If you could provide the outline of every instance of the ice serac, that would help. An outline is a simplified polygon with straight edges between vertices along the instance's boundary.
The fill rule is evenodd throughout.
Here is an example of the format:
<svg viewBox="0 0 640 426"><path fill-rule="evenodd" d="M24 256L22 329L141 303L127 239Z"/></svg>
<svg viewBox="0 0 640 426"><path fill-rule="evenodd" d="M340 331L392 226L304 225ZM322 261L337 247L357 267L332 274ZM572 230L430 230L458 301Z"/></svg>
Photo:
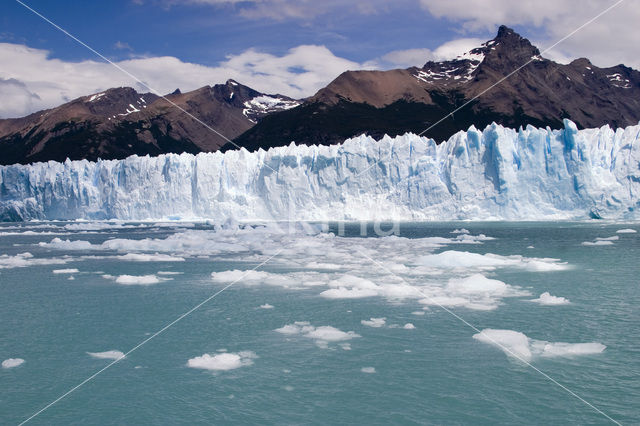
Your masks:
<svg viewBox="0 0 640 426"><path fill-rule="evenodd" d="M0 218L5 220L58 219L99 219L206 218L221 221L231 218L238 220L424 220L485 219L527 220L608 218L638 219L640 202L640 125L613 130L607 126L579 131L571 121L565 120L563 130L531 128L516 130L493 124L482 131L473 128L456 134L442 144L411 134L376 141L364 135L334 146L288 146L250 153L245 150L197 154L168 154L153 158L133 156L123 160L54 162L0 167Z"/></svg>

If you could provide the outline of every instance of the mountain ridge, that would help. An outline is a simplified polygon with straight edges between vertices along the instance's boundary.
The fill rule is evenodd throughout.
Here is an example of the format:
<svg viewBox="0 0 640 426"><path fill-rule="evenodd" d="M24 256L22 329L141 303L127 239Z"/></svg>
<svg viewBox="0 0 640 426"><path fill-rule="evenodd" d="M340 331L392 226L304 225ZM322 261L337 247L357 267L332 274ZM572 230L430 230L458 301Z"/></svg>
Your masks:
<svg viewBox="0 0 640 426"><path fill-rule="evenodd" d="M378 138L386 134L394 136L407 132L420 133L430 128L424 135L442 142L458 131L467 129L472 125L481 128L493 122L515 128L529 124L539 127L561 128L563 119L568 118L576 122L579 128L596 127L606 124L616 127L636 124L640 118L640 72L622 65L606 68L598 68L583 57L565 65L540 57L540 50L507 26L501 26L495 38L455 59L441 62L427 61L424 66L386 71L346 71L296 109L268 117L233 141L249 150L286 144L292 141L303 144L333 144L352 136L365 134ZM520 67L519 71L507 78L503 78ZM470 103L452 115L464 103ZM222 149L232 149L228 144Z"/></svg>
<svg viewBox="0 0 640 426"><path fill-rule="evenodd" d="M216 150L229 141L224 137L232 138L249 129L266 114L295 106L299 102L282 95L267 95L230 79L225 83L201 88L183 93L179 89L165 96L160 96L150 93L139 93L131 87L112 88L95 94L80 97L57 107L37 112L21 118L0 120L0 146L3 154L0 159L0 164L25 163L40 161L74 159L121 159L133 154L144 155L156 155L172 152L188 152L193 153ZM207 126L213 127L225 137L220 136L210 131Z"/></svg>
<svg viewBox="0 0 640 426"><path fill-rule="evenodd" d="M494 122L512 128L529 125L561 129L564 118L572 119L579 128L596 127L608 124L615 128L636 124L640 118L640 72L622 65L600 69L584 57L563 65L541 57L539 49L507 26L501 26L494 38L456 58L445 61L427 61L423 66L383 71L346 71L309 98L297 100L281 95L267 95L233 80L183 93L178 89L164 97L149 93L139 93L131 88L115 88L75 99L58 107L34 113L22 118L0 120L0 164L72 159L118 159L133 155L158 155L164 153L226 151L243 147L250 151L285 145L293 141L299 144L335 144L363 133L378 139L385 135L396 136L408 132L421 133L439 142L473 125L480 129ZM520 67L519 73L504 78ZM211 127L224 136L213 133Z"/></svg>

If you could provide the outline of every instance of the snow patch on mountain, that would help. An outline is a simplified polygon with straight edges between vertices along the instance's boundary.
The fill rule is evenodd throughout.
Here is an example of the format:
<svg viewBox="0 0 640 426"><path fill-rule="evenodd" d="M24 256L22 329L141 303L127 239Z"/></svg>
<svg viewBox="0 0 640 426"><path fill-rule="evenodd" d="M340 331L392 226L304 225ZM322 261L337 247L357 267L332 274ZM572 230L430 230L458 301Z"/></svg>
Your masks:
<svg viewBox="0 0 640 426"><path fill-rule="evenodd" d="M248 101L244 102L243 114L251 121L255 123L257 118L272 112L287 110L295 107L301 104L300 101L274 96L264 95L255 97Z"/></svg>

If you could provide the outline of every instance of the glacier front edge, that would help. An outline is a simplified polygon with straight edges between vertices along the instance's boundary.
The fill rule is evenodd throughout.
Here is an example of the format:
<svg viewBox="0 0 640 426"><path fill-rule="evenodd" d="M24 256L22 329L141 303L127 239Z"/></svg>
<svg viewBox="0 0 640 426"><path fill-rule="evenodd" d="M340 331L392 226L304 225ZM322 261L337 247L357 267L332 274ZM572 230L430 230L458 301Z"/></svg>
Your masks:
<svg viewBox="0 0 640 426"><path fill-rule="evenodd" d="M481 131L474 128L458 133L438 146L433 140L411 134L378 140L363 135L332 146L288 146L250 153L245 150L197 154L169 154L151 158L134 156L122 160L53 162L0 167L0 221L98 219L138 220L171 218L254 221L283 220L534 220L602 218L636 220L640 204L640 125L614 130L607 126L597 129L578 130L572 121L566 120L562 130L541 129L530 126L519 131L493 124Z"/></svg>

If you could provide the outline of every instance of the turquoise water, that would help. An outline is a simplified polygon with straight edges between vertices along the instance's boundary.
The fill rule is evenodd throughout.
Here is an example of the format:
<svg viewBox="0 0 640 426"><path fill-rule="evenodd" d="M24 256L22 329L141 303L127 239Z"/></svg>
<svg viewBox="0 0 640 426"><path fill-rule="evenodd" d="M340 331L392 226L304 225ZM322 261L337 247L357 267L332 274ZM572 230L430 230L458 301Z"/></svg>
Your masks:
<svg viewBox="0 0 640 426"><path fill-rule="evenodd" d="M225 272L212 279L211 272L246 271L269 259L259 270L269 272L235 284L32 420L33 424L238 424L250 423L443 424L607 424L610 420L501 349L473 338L477 332L454 314L481 330L489 328L518 331L537 341L577 343L597 342L607 346L601 353L549 357L532 355L530 363L620 423L629 424L640 422L640 266L640 233L616 233L625 227L640 231L640 225L590 223L454 223L400 224L400 238L378 238L370 225L368 237L360 237L360 225L346 225L344 237L298 230L284 235L247 229L234 233L203 224L125 224L101 225L56 223L4 224L0 230L0 293L0 359L21 358L26 361L18 367L0 369L0 423L16 425L112 361L87 355L116 349L124 353L229 283ZM206 353L212 355L252 351L236 369L220 370L189 368L187 362ZM509 292L469 295L453 285L471 274L507 284ZM329 326L345 333L332 340L274 331L303 320L316 329ZM362 298L346 290L333 299L324 290L352 288L344 276L365 278L376 284L377 294ZM394 297L385 289L393 283L434 293L445 309L418 296ZM454 264L472 258L469 253L494 254L504 265L461 268ZM422 257L445 251L466 252L451 265L445 262L425 269ZM571 300L569 304L548 306L530 302L544 292ZM158 282L147 285L122 285L116 276L153 276ZM181 257L181 261L121 258L128 253ZM457 236L482 234L496 239L474 238L471 244L458 244ZM385 317L383 327L369 327L360 321ZM88 241L85 247L73 251L66 241ZM529 266L533 258L542 259L543 271ZM604 245L582 244L618 236ZM52 273L60 269L75 269L79 272ZM464 227L470 234L450 233Z"/></svg>

